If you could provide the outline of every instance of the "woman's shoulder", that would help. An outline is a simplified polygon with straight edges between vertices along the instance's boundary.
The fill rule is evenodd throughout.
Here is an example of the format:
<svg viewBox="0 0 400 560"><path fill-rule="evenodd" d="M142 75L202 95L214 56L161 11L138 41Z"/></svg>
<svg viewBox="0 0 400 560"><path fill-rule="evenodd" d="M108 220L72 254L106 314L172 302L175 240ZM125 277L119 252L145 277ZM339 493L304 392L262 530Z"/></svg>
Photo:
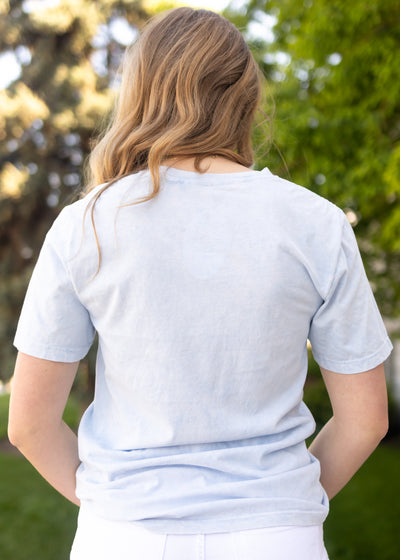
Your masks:
<svg viewBox="0 0 400 560"><path fill-rule="evenodd" d="M326 207L328 211L336 212L339 208L332 202L326 198L305 186L288 179L283 178L279 175L273 173L267 168L265 168L260 172L268 178L271 186L275 191L285 197L289 200L299 202L306 204L320 205L322 207Z"/></svg>
<svg viewBox="0 0 400 560"><path fill-rule="evenodd" d="M343 221L347 219L343 210L331 201L319 194L304 186L274 174L265 168L261 171L268 179L268 183L273 201L285 222L289 225L291 224L298 229L299 225L303 228L318 230L323 229L326 233L330 230L343 227Z"/></svg>
<svg viewBox="0 0 400 560"><path fill-rule="evenodd" d="M61 252L75 246L82 238L83 232L92 227L92 206L94 206L93 213L93 218L96 226L104 227L105 223L111 223L115 215L115 210L121 202L121 193L127 189L121 190L121 187L126 187L129 180L132 185L132 178L126 177L119 180L108 188L101 192L107 183L97 185L88 191L83 190L77 194L78 199L64 205L53 221L46 235L46 236ZM99 198L95 201L96 197L100 192Z"/></svg>
<svg viewBox="0 0 400 560"><path fill-rule="evenodd" d="M136 173L121 178L114 182L109 187L107 183L97 184L89 189L82 189L77 195L78 199L65 205L56 218L60 221L64 220L68 221L81 219L88 214L90 217L90 210L94 205L96 215L100 217L106 212L113 210L121 203L123 194L135 187L135 192L139 190L142 183L140 173Z"/></svg>

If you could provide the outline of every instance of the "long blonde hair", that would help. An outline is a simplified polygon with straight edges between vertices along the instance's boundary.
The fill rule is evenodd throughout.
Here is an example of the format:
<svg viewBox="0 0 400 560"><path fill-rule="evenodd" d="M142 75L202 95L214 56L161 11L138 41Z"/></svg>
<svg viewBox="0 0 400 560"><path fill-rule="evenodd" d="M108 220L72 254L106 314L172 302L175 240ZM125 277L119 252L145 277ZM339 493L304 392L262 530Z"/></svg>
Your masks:
<svg viewBox="0 0 400 560"><path fill-rule="evenodd" d="M94 205L102 193L119 179L149 168L154 190L148 195L124 206L150 200L156 196L160 188L159 166L165 159L173 157L195 157L195 169L201 174L200 163L206 157L218 155L247 167L254 163L251 136L253 120L260 103L263 75L240 31L224 17L210 10L179 7L161 12L148 20L136 41L127 48L121 65L122 75L119 93L108 126L97 139L88 159L87 185L80 194L81 199L98 185L105 184L92 199L91 217L99 253L99 271L101 260L101 254L93 218Z"/></svg>

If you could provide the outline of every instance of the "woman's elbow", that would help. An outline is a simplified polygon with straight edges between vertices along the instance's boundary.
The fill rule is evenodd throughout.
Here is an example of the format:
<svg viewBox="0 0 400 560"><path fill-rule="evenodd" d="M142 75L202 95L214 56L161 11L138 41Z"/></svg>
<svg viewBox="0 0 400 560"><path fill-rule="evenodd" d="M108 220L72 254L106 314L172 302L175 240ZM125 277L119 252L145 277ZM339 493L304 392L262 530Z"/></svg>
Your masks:
<svg viewBox="0 0 400 560"><path fill-rule="evenodd" d="M11 444L17 448L21 446L23 441L27 436L25 430L12 419L10 418L8 422L8 427L7 432L8 438Z"/></svg>
<svg viewBox="0 0 400 560"><path fill-rule="evenodd" d="M386 436L389 430L389 418L388 414L384 414L382 418L377 422L376 431L377 429L377 436L380 442L385 436Z"/></svg>
<svg viewBox="0 0 400 560"><path fill-rule="evenodd" d="M7 435L10 442L13 446L19 449L24 446L28 443L40 437L40 427L33 420L29 422L21 419L15 418L10 415L8 423Z"/></svg>
<svg viewBox="0 0 400 560"><path fill-rule="evenodd" d="M17 447L19 446L20 436L18 431L15 427L12 422L8 421L8 428L7 432L8 438L10 442L13 446Z"/></svg>
<svg viewBox="0 0 400 560"><path fill-rule="evenodd" d="M353 427L356 432L359 438L365 439L369 439L373 443L379 444L380 441L385 437L388 432L389 428L389 419L387 413L382 412L381 414L373 415L359 419L358 425Z"/></svg>
<svg viewBox="0 0 400 560"><path fill-rule="evenodd" d="M343 434L343 437L351 437L355 441L361 442L375 446L385 437L389 429L389 418L386 410L380 410L370 411L365 411L356 413L353 411L346 414L342 412L334 414L333 421L338 430Z"/></svg>

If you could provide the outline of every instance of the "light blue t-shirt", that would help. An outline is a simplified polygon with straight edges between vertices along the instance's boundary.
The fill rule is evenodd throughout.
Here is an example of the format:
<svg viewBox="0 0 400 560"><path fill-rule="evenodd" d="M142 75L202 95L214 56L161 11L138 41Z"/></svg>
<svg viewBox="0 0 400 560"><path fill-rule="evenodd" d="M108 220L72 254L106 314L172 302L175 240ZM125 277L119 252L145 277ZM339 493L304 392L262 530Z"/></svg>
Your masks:
<svg viewBox="0 0 400 560"><path fill-rule="evenodd" d="M89 209L82 238L82 223L85 207L101 186L62 210L47 234L29 284L13 344L22 352L39 358L67 362L83 359L98 332L95 399L83 415L78 434L80 465L77 472L77 497L98 515L114 520L132 521L160 533L210 533L286 525L310 525L324 522L330 504L319 481L320 463L306 448L305 441L315 430L315 421L302 399L307 370L307 339L311 341L314 357L322 367L347 375L374 368L388 357L392 348L366 276L353 231L344 213L332 203L304 188L274 175L268 170L205 175L161 166L161 192L152 200L116 210L118 206L150 193L150 175L148 169L123 178L106 190L96 203L94 217L102 255L100 273L91 281L98 267L98 252Z"/></svg>

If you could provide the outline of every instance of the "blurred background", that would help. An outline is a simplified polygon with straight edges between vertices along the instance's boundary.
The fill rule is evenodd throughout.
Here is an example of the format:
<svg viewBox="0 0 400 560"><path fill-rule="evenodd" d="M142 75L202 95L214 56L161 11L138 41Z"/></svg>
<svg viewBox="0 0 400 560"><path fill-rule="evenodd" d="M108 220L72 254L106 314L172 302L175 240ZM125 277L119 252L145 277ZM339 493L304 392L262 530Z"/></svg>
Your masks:
<svg viewBox="0 0 400 560"><path fill-rule="evenodd" d="M208 8L231 20L244 35L267 80L261 114L257 116L253 132L256 170L268 166L272 172L302 185L331 200L345 211L356 235L370 282L395 348L386 365L390 407L390 432L344 490L331 503L331 513L325 524L325 542L331 560L398 560L400 556L400 429L400 203L400 4L398 0L302 0L161 2L120 0L0 0L0 471L0 558L6 560L67 560L76 525L77 508L55 492L6 439L9 389L17 352L12 343L25 292L44 237L61 208L77 200L82 184L82 166L90 148L90 139L106 119L118 87L117 69L125 47L133 41L148 18L160 11L182 5ZM76 430L81 415L92 399L96 342L80 365L64 418ZM309 373L303 398L315 416L318 431L332 413L321 375L310 350Z"/></svg>

